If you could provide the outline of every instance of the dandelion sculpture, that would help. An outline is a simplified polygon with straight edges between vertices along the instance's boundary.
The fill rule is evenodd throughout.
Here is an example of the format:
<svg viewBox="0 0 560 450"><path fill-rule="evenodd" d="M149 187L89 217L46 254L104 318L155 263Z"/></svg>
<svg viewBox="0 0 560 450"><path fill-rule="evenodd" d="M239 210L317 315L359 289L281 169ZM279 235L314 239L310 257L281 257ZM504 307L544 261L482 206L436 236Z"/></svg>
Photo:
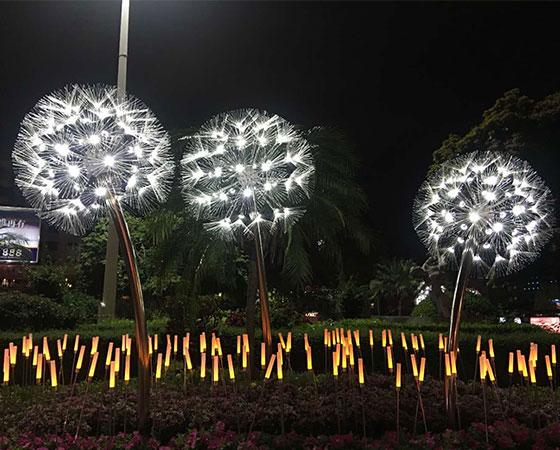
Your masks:
<svg viewBox="0 0 560 450"><path fill-rule="evenodd" d="M227 239L242 236L254 237L259 280L259 295L261 303L263 338L270 349L271 337L268 300L263 257L261 230L284 231L295 222L304 212L302 205L308 198L312 190L314 167L310 145L291 124L279 116L253 109L246 109L219 114L203 125L197 133L187 141L186 151L182 160L182 175L186 202L194 207L199 217L207 222L207 229Z"/></svg>
<svg viewBox="0 0 560 450"><path fill-rule="evenodd" d="M13 163L17 184L26 198L48 222L60 229L78 236L92 229L97 218L108 215L117 229L131 285L136 325L136 339L139 355L139 393L138 398L139 428L143 427L147 419L150 384L148 342L143 300L134 249L123 213L123 207L143 214L165 199L170 189L173 173L173 164L168 136L155 116L141 101L129 95L118 96L116 87L71 85L50 94L39 101L23 120L13 153Z"/></svg>
<svg viewBox="0 0 560 450"><path fill-rule="evenodd" d="M494 152L474 152L446 162L423 183L413 204L414 227L431 254L439 261L440 265L459 270L453 299L449 334L448 351L457 353L459 325L464 294L469 276L488 278L505 275L520 269L537 258L540 250L550 237L555 220L552 194L528 163L510 155ZM455 390L450 388L448 402L451 422L455 421Z"/></svg>

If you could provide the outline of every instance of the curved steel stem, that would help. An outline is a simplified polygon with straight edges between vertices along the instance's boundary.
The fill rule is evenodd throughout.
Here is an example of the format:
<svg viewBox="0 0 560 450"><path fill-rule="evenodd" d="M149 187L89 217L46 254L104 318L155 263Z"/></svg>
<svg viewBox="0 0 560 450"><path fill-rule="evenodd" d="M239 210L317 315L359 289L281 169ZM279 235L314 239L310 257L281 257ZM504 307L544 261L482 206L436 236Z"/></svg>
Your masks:
<svg viewBox="0 0 560 450"><path fill-rule="evenodd" d="M259 295L261 306L261 314L263 339L266 344L267 350L267 358L270 356L272 344L269 311L269 304L266 280L266 275L264 263L264 255L262 245L262 238L259 224L257 222L257 229L254 235L257 260L259 291Z"/></svg>
<svg viewBox="0 0 560 450"><path fill-rule="evenodd" d="M455 288L452 306L449 333L447 350L457 355L458 343L458 336L464 296L466 289L473 262L473 253L468 247L463 251ZM454 428L457 417L457 406L456 383L455 377L449 377L449 388L446 393L448 397L447 400L449 425Z"/></svg>
<svg viewBox="0 0 560 450"><path fill-rule="evenodd" d="M138 353L138 383L137 406L137 429L142 432L148 430L150 385L151 381L150 373L147 326L142 292L134 247L131 241L128 227L119 203L109 188L108 188L108 198L111 208L109 208L111 219L117 232L123 254L130 285L135 317L135 334Z"/></svg>

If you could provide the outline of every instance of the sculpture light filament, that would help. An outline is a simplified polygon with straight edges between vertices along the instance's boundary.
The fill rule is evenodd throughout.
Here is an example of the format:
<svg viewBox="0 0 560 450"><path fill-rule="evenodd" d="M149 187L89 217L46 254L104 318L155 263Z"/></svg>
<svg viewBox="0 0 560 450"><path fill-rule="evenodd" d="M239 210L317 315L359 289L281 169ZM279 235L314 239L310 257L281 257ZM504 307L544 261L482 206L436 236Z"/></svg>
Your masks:
<svg viewBox="0 0 560 450"><path fill-rule="evenodd" d="M13 152L13 162L16 183L39 215L61 230L79 235L83 234L93 227L97 218L104 215L109 215L117 231L131 287L135 318L139 368L138 399L137 405L139 429L143 429L148 422L150 379L148 340L143 299L134 250L122 206L142 214L166 198L172 182L174 167L168 136L155 116L141 101L129 95L117 95L116 87L72 85L43 97L23 119Z"/></svg>
<svg viewBox="0 0 560 450"><path fill-rule="evenodd" d="M169 191L173 173L173 162L169 152L169 140L166 133L153 113L139 100L129 95L118 101L116 87L72 85L48 95L39 101L23 120L13 153L13 160L16 182L31 205L40 211L40 215L57 228L80 236L92 228L97 218L107 214L109 192L129 208L140 213L146 212L165 199Z"/></svg>
<svg viewBox="0 0 560 450"><path fill-rule="evenodd" d="M440 265L459 270L452 305L448 350L453 354L457 353L458 335L463 298L469 276L488 278L505 275L520 269L537 258L540 250L550 238L555 221L552 193L528 163L513 156L495 152L474 152L443 163L422 185L415 200L413 210L414 227L431 254L436 257ZM454 423L456 414L454 386L450 386L448 401L449 420Z"/></svg>
<svg viewBox="0 0 560 450"><path fill-rule="evenodd" d="M263 319L263 333L269 348L271 341L270 326L268 318L268 304L263 262L261 229L285 231L304 213L303 204L310 196L313 184L314 164L310 145L297 131L295 127L279 116L253 109L245 109L219 114L204 124L196 134L188 139L181 165L185 201L194 208L200 218L206 221L208 230L215 232L228 239L245 235L253 237L255 241L259 274L259 289Z"/></svg>

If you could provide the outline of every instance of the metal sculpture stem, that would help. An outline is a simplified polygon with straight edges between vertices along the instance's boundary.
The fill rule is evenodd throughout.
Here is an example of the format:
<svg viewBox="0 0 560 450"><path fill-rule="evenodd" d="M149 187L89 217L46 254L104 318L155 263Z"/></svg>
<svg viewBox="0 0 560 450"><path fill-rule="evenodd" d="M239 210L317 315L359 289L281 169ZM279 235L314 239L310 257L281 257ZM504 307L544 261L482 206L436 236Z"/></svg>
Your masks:
<svg viewBox="0 0 560 450"><path fill-rule="evenodd" d="M146 431L148 427L150 386L151 380L150 374L147 325L145 315L143 297L134 247L131 241L129 230L118 200L116 199L110 189L108 189L108 199L111 207L109 209L111 218L118 235L125 263L130 285L135 317L135 330L136 342L138 353L138 382L137 405L137 427L139 431Z"/></svg>
<svg viewBox="0 0 560 450"><path fill-rule="evenodd" d="M259 295L261 307L261 315L263 340L266 344L267 350L267 359L270 354L272 345L269 311L269 306L268 293L266 281L266 275L264 263L264 255L262 245L262 239L259 225L257 222L257 229L254 234L255 240L255 245L257 261L258 278L259 288Z"/></svg>
<svg viewBox="0 0 560 450"><path fill-rule="evenodd" d="M467 246L463 252L460 265L455 288L452 305L450 323L447 352L457 355L458 343L458 336L464 296L466 289L473 262L473 253ZM449 424L454 429L457 417L457 412L456 377L449 377L449 388L447 391L447 397L446 402Z"/></svg>

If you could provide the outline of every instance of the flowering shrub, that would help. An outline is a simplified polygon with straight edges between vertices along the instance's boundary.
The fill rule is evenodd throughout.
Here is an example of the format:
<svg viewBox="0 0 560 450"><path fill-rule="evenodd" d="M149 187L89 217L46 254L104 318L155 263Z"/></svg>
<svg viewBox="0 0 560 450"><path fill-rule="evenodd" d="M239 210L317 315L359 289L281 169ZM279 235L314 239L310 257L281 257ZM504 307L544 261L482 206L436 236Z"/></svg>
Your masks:
<svg viewBox="0 0 560 450"><path fill-rule="evenodd" d="M360 449L409 449L413 450L432 449L506 449L510 448L540 450L557 449L560 444L560 424L555 424L537 431L531 429L513 419L498 421L488 427L488 444L486 440L486 429L482 423L473 423L468 429L457 431L446 430L441 433L414 436L407 433L386 432L380 439L368 439L352 433L314 436L290 431L284 437L262 433L254 432L249 435L226 429L223 422L219 422L209 431L202 431L194 429L187 433L174 436L165 443L152 437L144 437L136 432L129 434L120 433L116 436L76 437L68 433L60 435L50 434L43 436L28 433L12 437L0 437L0 449L33 449L40 450L55 449L59 450L146 449L172 450L187 449L213 450L220 449L241 449L254 450L287 448L297 450Z"/></svg>
<svg viewBox="0 0 560 450"><path fill-rule="evenodd" d="M332 435L362 434L364 426L369 437L380 437L396 427L396 397L393 377L382 375L368 376L364 387L360 388L342 375L337 383L330 376L320 376L313 379L312 375L287 373L283 387L275 380L270 380L263 389L261 382L248 384L244 374L238 373L236 387L219 385L211 388L194 376L188 376L186 391L183 391L183 375L172 366L163 379L152 390L151 399L152 435L165 442L188 429L209 430L218 422L223 423L224 429L243 433L248 431L253 420L255 431L275 436L280 435L280 418L283 410L286 430L315 436ZM30 430L40 435L65 432L75 434L79 425L81 436L110 434L110 424L117 433L135 430L136 390L133 385L126 387L119 383L113 393L108 392L104 384L100 382L90 384L87 397L84 384L77 384L73 397L67 385L55 393L46 386L0 388L0 435L14 436ZM530 428L543 427L560 422L560 404L556 393L547 388L517 387L496 390L487 386L487 407L489 423L496 423L494 433L501 433L498 439L503 447L509 439L516 439L503 431L499 421L507 416ZM422 395L428 429L435 433L443 433L447 426L442 383L430 377L422 386ZM458 382L459 410L462 424L484 423L484 409L480 384ZM417 392L412 379L406 379L400 392L400 428L413 434L424 429L421 413L416 414ZM553 427L546 436L540 438L548 443L557 439Z"/></svg>

